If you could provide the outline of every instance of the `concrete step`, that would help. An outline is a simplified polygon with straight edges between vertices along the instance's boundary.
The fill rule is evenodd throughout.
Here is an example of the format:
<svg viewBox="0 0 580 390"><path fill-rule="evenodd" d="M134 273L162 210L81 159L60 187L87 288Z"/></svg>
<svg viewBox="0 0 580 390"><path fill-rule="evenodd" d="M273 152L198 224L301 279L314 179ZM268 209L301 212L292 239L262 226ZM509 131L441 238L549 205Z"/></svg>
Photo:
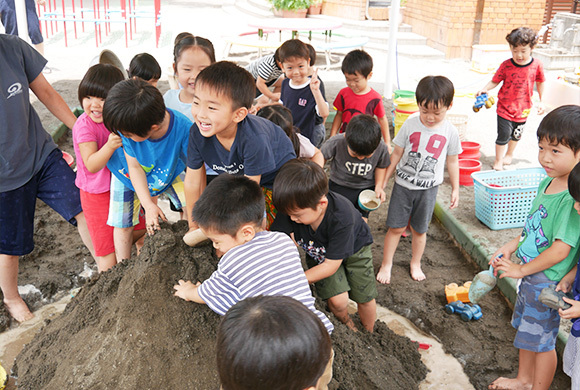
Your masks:
<svg viewBox="0 0 580 390"><path fill-rule="evenodd" d="M232 14L240 15L241 17L248 16L256 18L269 18L273 17L273 14L268 3L264 1L254 0L236 0L234 6L228 6L222 8ZM268 6L265 9L264 4Z"/></svg>
<svg viewBox="0 0 580 390"><path fill-rule="evenodd" d="M269 2L265 0L246 0L250 5L256 8L271 12L271 10L272 6L271 6L270 2Z"/></svg>
<svg viewBox="0 0 580 390"><path fill-rule="evenodd" d="M369 37L369 43L388 44L389 36L389 32L367 31L363 31L346 27L344 27L333 32L337 35L358 36L365 36ZM399 31L397 35L398 41L400 45L427 45L427 39L420 35L411 32Z"/></svg>
<svg viewBox="0 0 580 390"><path fill-rule="evenodd" d="M365 20L363 21L339 18L331 16L325 15L313 15L309 18L327 19L334 20L339 20L343 23L343 28L358 30L362 32L388 32L390 27L390 22L382 20ZM400 32L411 32L412 30L411 25L401 24L398 30ZM361 32L359 35L363 35Z"/></svg>

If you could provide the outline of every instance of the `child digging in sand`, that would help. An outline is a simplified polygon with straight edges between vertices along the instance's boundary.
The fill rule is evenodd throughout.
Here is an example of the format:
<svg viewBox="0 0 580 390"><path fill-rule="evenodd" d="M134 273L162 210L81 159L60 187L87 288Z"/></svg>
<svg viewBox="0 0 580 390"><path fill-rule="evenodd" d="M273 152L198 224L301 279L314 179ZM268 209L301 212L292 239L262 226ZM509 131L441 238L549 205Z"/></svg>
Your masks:
<svg viewBox="0 0 580 390"><path fill-rule="evenodd" d="M571 270L578 255L580 242L580 216L574 208L575 202L568 190L568 178L572 170L580 161L580 133L577 128L580 121L580 106L561 106L549 114L542 120L537 131L539 146L538 158L548 177L542 180L521 234L497 250L489 261L497 271L503 271L499 278L509 277L521 280L512 318L512 326L517 330L514 345L520 352L517 378L497 378L488 389L548 389L554 377L557 361L555 346L560 321L557 310L548 307L538 300L542 288L556 285ZM510 259L514 252L520 261L514 264Z"/></svg>
<svg viewBox="0 0 580 390"><path fill-rule="evenodd" d="M410 221L412 235L412 256L410 266L411 277L417 281L423 281L426 277L421 268L421 260L426 244L427 231L433 213L439 184L443 183L444 165L446 159L452 190L449 208L458 207L459 181L458 154L462 151L457 130L446 118L446 113L453 105L454 87L450 80L442 76L427 76L420 81L416 90L416 97L419 108L419 116L411 117L406 121L393 141L394 149L387 172L386 182L396 169L396 175L388 211L387 224L388 229L384 242L384 251L382 264L376 278L380 283L389 284L391 280L391 273L393 258L401 236Z"/></svg>

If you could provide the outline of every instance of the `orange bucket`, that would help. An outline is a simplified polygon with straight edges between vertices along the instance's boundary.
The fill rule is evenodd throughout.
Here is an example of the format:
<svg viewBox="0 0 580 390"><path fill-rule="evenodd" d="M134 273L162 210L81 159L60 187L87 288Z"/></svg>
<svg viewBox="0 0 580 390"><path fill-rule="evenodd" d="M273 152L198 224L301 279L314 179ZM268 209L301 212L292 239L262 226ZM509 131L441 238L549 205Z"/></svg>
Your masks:
<svg viewBox="0 0 580 390"><path fill-rule="evenodd" d="M472 173L480 171L482 165L479 160L469 159L460 159L459 162L459 184L465 186L473 186L474 184L473 180L471 176Z"/></svg>
<svg viewBox="0 0 580 390"><path fill-rule="evenodd" d="M460 143L463 151L458 157L460 160L465 159L470 159L477 160L481 157L480 148L481 147L479 143L467 141L465 141Z"/></svg>

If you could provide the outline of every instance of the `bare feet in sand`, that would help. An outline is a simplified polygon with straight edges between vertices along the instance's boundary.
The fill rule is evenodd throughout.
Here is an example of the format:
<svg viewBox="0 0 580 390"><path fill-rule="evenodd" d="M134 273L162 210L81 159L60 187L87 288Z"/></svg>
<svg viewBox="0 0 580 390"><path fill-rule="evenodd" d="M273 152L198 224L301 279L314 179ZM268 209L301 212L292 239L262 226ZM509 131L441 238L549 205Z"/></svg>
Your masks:
<svg viewBox="0 0 580 390"><path fill-rule="evenodd" d="M29 309L25 302L19 296L18 299L9 300L5 299L4 302L6 308L11 316L17 321L21 323L31 319L35 316Z"/></svg>
<svg viewBox="0 0 580 390"><path fill-rule="evenodd" d="M510 165L512 162L512 156L506 155L505 155L502 161L503 165Z"/></svg>
<svg viewBox="0 0 580 390"><path fill-rule="evenodd" d="M501 377L492 382L488 387L488 389L493 390L528 390L532 388L532 384L525 384L521 382L516 378L509 378Z"/></svg>
<svg viewBox="0 0 580 390"><path fill-rule="evenodd" d="M495 163L492 168L497 171L500 171L504 170L503 165L502 163Z"/></svg>
<svg viewBox="0 0 580 390"><path fill-rule="evenodd" d="M421 281L426 279L426 277L422 270L420 265L416 266L415 265L411 265L410 268L410 272L413 280L417 281Z"/></svg>
<svg viewBox="0 0 580 390"><path fill-rule="evenodd" d="M391 274L391 267L393 266L381 266L376 278L378 282L382 283L383 284L390 284Z"/></svg>

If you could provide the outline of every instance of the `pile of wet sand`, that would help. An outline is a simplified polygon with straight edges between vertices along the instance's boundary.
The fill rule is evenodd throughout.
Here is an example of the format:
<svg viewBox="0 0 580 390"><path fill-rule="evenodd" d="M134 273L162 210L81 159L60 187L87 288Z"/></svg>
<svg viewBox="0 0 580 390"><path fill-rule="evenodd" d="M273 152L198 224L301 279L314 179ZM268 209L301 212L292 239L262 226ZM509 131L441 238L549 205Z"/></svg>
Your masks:
<svg viewBox="0 0 580 390"><path fill-rule="evenodd" d="M146 243L142 254L89 281L67 307L61 316L49 322L16 358L14 372L18 377L18 389L138 388L143 389L209 389L219 387L215 363L215 338L220 318L206 306L187 302L173 296L172 286L181 278L193 280L206 280L216 268L218 262L210 245L194 249L186 246L181 239L187 228L186 223L182 222L171 226L167 225ZM334 378L330 388L347 389L416 389L426 373L415 344L408 339L395 334L382 323L378 322L375 333L360 332L354 333L330 316L336 327L332 337L335 353Z"/></svg>

